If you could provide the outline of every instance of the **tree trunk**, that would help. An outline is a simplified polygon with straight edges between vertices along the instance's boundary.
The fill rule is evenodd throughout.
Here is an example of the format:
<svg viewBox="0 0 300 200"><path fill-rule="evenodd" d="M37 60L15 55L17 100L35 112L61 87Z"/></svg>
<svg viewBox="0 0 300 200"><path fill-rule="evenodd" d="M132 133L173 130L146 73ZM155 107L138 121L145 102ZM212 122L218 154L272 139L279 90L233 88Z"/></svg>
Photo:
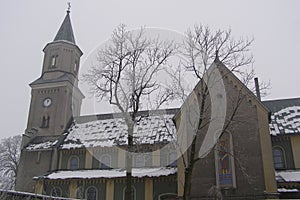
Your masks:
<svg viewBox="0 0 300 200"><path fill-rule="evenodd" d="M190 200L191 197L190 197L192 182L191 184L193 170L194 168L195 163L199 160L197 156L196 158L196 143L198 134L200 134L200 130L199 129L202 125L204 112L206 100L208 89L206 85L205 86L204 91L202 96L203 98L201 99L200 116L197 132L196 132L191 145L190 150L190 155L187 161L188 164L186 168L185 169L185 175L184 188L184 192L183 199L186 200Z"/></svg>
<svg viewBox="0 0 300 200"><path fill-rule="evenodd" d="M129 126L128 129L128 149L126 153L126 185L125 196L125 200L131 200L132 186L132 156L131 151L132 153L133 139L133 126Z"/></svg>
<svg viewBox="0 0 300 200"><path fill-rule="evenodd" d="M191 186L192 174L195 162L196 162L195 156L196 152L196 141L197 137L195 136L191 145L191 149L189 162L188 166L185 170L185 174L184 191L184 196L183 194L184 200L190 200Z"/></svg>
<svg viewBox="0 0 300 200"><path fill-rule="evenodd" d="M131 169L127 169L126 172L126 185L125 196L125 200L131 200L132 184L132 174ZM127 162L130 162L128 161L133 159L129 159L127 156ZM131 157L131 155L128 156ZM131 153L126 153L129 154ZM128 168L128 165L127 166Z"/></svg>

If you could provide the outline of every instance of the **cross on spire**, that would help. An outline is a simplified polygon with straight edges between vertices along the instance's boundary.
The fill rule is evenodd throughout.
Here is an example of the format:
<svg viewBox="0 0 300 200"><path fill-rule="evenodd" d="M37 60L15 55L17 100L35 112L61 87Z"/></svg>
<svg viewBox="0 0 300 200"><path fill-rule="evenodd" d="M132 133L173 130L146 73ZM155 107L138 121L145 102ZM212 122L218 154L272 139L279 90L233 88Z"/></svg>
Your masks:
<svg viewBox="0 0 300 200"><path fill-rule="evenodd" d="M67 12L69 13L71 8L71 4L72 3L68 2L67 3L68 8L67 6Z"/></svg>

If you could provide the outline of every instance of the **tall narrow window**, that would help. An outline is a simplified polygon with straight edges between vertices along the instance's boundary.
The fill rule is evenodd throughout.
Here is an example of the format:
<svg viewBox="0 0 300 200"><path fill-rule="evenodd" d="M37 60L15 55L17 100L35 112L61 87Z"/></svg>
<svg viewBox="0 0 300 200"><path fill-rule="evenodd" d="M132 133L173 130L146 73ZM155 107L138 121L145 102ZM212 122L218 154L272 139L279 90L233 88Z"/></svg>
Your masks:
<svg viewBox="0 0 300 200"><path fill-rule="evenodd" d="M134 187L132 187L131 190L131 200L136 200L136 191ZM123 190L123 200L125 200L126 190L126 186Z"/></svg>
<svg viewBox="0 0 300 200"><path fill-rule="evenodd" d="M36 163L39 164L40 163L41 155L41 151L38 151L37 156L37 158Z"/></svg>
<svg viewBox="0 0 300 200"><path fill-rule="evenodd" d="M46 126L46 117L44 115L42 118L41 128L45 128Z"/></svg>
<svg viewBox="0 0 300 200"><path fill-rule="evenodd" d="M84 191L83 187L78 187L76 190L76 198L79 199L83 199L84 197Z"/></svg>
<svg viewBox="0 0 300 200"><path fill-rule="evenodd" d="M111 165L111 157L108 155L104 155L103 157L102 155L100 166L101 169L109 169Z"/></svg>
<svg viewBox="0 0 300 200"><path fill-rule="evenodd" d="M51 62L50 67L52 68L56 67L57 59L58 56L57 55L53 55L51 59Z"/></svg>
<svg viewBox="0 0 300 200"><path fill-rule="evenodd" d="M69 161L69 169L74 170L78 169L79 167L79 161L78 157L74 156L72 156Z"/></svg>
<svg viewBox="0 0 300 200"><path fill-rule="evenodd" d="M220 188L225 188L236 187L235 176L235 169L233 155L233 146L232 137L230 133L224 133L220 139L219 139L215 149L215 154L216 172L217 178L216 176L217 184Z"/></svg>
<svg viewBox="0 0 300 200"><path fill-rule="evenodd" d="M51 117L47 116L45 126L46 124L46 128L50 127L49 126L50 118Z"/></svg>
<svg viewBox="0 0 300 200"><path fill-rule="evenodd" d="M86 199L89 200L96 200L97 198L97 191L95 187L89 187L87 190L86 195Z"/></svg>
<svg viewBox="0 0 300 200"><path fill-rule="evenodd" d="M275 147L273 150L273 154L274 164L275 169L284 169L285 167L285 163L284 154L283 150L279 147Z"/></svg>
<svg viewBox="0 0 300 200"><path fill-rule="evenodd" d="M43 116L41 126L41 128L48 128L49 127L50 117L49 116L45 117L47 116Z"/></svg>
<svg viewBox="0 0 300 200"><path fill-rule="evenodd" d="M75 61L74 66L74 71L76 74L77 71L78 61Z"/></svg>

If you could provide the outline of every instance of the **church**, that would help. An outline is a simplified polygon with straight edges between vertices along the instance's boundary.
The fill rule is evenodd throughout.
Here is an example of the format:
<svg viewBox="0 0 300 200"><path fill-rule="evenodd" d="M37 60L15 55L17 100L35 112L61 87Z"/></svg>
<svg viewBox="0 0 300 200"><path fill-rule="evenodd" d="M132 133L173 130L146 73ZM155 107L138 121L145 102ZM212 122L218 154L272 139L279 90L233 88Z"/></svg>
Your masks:
<svg viewBox="0 0 300 200"><path fill-rule="evenodd" d="M119 114L104 114L84 116L80 116L81 104L84 97L78 86L78 75L80 64L80 59L83 53L76 44L70 18L70 11L68 11L53 41L48 43L43 50L44 54L41 76L30 84L31 90L31 99L27 127L22 138L22 146L15 190L39 194L78 199L97 200L123 200L126 186L126 150L127 132L123 117ZM269 109L233 74L217 59L214 63L223 76L227 96L222 98L227 98L229 112L236 112L240 123L231 124L225 133L219 138L218 143L212 151L208 152L206 157L195 164L191 181L191 199L216 199L216 192L220 192L224 199L265 199L278 197L269 125L270 118ZM132 199L139 200L170 200L177 199L183 196L185 173L184 158L188 159L187 151L178 156L176 145L180 125L187 115L186 104L180 108L152 111L141 111L139 115L140 119L135 127L134 136L137 144L136 149L137 153L133 154L132 173L133 178ZM238 110L231 108L231 103L242 93L244 98L239 99L240 106ZM205 136L197 137L196 145L196 151L201 149ZM194 90L196 95L200 87L198 83Z"/></svg>

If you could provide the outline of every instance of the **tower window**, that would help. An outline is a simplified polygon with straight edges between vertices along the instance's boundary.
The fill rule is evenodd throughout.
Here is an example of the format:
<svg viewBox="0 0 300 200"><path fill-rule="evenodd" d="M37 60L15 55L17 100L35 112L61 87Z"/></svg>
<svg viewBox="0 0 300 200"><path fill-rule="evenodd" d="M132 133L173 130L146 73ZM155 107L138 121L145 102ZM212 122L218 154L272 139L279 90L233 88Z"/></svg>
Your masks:
<svg viewBox="0 0 300 200"><path fill-rule="evenodd" d="M76 74L77 71L78 61L75 61L74 66L74 71Z"/></svg>
<svg viewBox="0 0 300 200"><path fill-rule="evenodd" d="M57 59L58 55L53 55L51 59L50 69L51 68L55 68L57 63Z"/></svg>
<svg viewBox="0 0 300 200"><path fill-rule="evenodd" d="M47 116L43 116L41 126L41 128L48 128L49 127L50 117L49 116L45 117Z"/></svg>
<svg viewBox="0 0 300 200"><path fill-rule="evenodd" d="M41 156L41 152L40 150L37 154L37 158L36 163L39 164L40 162Z"/></svg>

